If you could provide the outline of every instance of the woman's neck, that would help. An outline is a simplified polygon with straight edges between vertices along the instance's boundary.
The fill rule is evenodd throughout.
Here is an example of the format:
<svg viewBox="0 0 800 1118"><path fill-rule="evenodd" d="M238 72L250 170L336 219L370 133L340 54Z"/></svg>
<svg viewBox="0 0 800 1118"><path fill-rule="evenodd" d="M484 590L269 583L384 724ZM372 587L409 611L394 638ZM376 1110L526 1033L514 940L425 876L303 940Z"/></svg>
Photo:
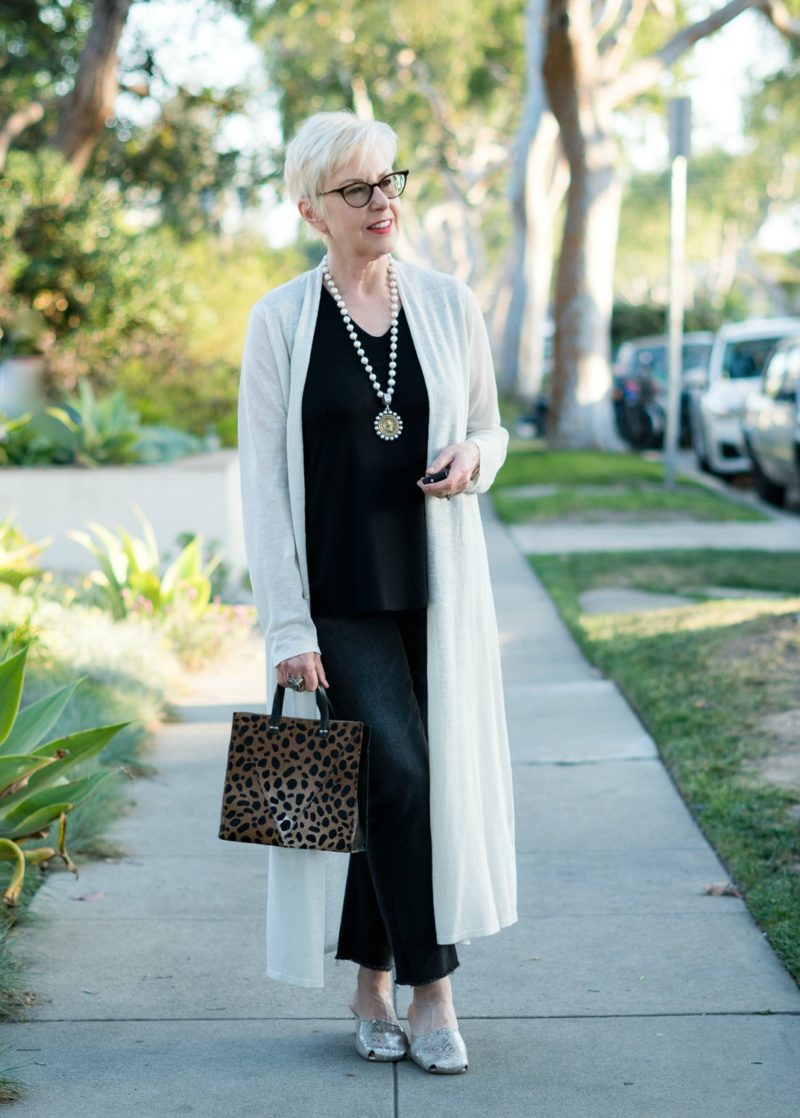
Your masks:
<svg viewBox="0 0 800 1118"><path fill-rule="evenodd" d="M329 248L327 254L328 268L338 288L344 297L369 298L378 294L383 295L386 291L388 272L388 253L376 259L368 260L351 257L347 257L337 253L335 248Z"/></svg>

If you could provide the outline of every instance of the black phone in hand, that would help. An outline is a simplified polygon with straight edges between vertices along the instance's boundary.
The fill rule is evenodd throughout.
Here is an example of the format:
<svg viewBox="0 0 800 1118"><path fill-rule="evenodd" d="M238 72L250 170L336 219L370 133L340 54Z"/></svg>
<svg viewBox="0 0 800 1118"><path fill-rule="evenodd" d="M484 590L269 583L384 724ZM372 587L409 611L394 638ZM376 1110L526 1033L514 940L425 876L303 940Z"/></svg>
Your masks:
<svg viewBox="0 0 800 1118"><path fill-rule="evenodd" d="M446 479L449 474L449 467L445 467L434 474L426 474L422 479L422 484L428 484L437 482Z"/></svg>

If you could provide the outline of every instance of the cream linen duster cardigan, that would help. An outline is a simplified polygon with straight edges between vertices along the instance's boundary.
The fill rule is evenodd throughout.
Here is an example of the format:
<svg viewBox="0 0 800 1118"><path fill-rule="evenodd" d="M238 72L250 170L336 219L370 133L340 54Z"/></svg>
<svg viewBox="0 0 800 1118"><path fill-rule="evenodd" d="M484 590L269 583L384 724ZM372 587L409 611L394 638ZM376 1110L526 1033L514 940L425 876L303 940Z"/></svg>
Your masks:
<svg viewBox="0 0 800 1118"><path fill-rule="evenodd" d="M430 788L434 907L437 941L445 945L493 934L517 920L512 782L500 668L497 626L477 494L488 489L505 457L509 434L500 424L495 378L484 321L475 297L465 284L445 274L396 261L398 289L425 379L429 398L428 462L446 445L470 439L480 447L480 472L467 491L449 500L426 497L427 555L429 584L428 647ZM261 297L252 307L247 326L239 388L238 433L246 553L259 621L266 640L266 708L271 707L277 663L298 654L320 650L310 612L306 553L301 402L321 292L322 274L320 265ZM340 853L268 848L266 976L305 987L323 987L324 953L335 951L348 859ZM314 694L286 691L284 711L297 716L317 717Z"/></svg>

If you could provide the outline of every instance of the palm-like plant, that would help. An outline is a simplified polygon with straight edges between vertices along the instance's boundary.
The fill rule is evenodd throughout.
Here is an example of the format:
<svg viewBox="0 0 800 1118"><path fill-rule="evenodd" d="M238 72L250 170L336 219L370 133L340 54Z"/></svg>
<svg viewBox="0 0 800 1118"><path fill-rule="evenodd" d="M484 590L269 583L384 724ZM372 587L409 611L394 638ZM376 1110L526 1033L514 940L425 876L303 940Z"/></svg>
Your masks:
<svg viewBox="0 0 800 1118"><path fill-rule="evenodd" d="M81 677L20 710L25 667L28 646L0 662L0 860L13 862L13 873L2 898L9 907L16 904L23 884L26 866L40 864L59 854L71 872L78 873L66 849L66 814L117 770L105 769L71 781L65 776L72 768L98 754L129 721L91 728L50 740L44 740L61 714L76 688L85 677ZM47 845L30 848L26 845L33 840L47 838L56 819L58 826L56 847Z"/></svg>
<svg viewBox="0 0 800 1118"><path fill-rule="evenodd" d="M154 614L163 614L179 601L189 602L192 613L199 617L210 603L212 591L210 575L222 560L218 554L202 566L202 536L194 536L161 576L158 571L160 560L158 545L151 525L139 506L131 505L143 528L143 538L137 538L119 526L116 533L93 521L85 521L101 542L96 542L85 532L74 530L66 534L88 549L97 559L100 568L90 572L88 577L101 591L114 617L121 620L128 614L128 599L141 597L149 602Z"/></svg>

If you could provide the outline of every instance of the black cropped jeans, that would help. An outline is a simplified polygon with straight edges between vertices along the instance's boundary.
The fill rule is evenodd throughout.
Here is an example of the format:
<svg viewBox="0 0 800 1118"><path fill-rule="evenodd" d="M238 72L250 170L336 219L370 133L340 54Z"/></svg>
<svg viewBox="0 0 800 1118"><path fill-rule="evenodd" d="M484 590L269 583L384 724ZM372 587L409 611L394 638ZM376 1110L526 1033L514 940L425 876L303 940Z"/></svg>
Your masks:
<svg viewBox="0 0 800 1118"><path fill-rule="evenodd" d="M460 965L455 946L436 943L433 903L427 724L427 610L423 609L383 611L347 616L314 618L322 660L336 717L366 722L371 728L366 764L361 764L358 793L366 850L350 854L336 956L376 970L394 970L397 985L423 985L448 975Z"/></svg>

